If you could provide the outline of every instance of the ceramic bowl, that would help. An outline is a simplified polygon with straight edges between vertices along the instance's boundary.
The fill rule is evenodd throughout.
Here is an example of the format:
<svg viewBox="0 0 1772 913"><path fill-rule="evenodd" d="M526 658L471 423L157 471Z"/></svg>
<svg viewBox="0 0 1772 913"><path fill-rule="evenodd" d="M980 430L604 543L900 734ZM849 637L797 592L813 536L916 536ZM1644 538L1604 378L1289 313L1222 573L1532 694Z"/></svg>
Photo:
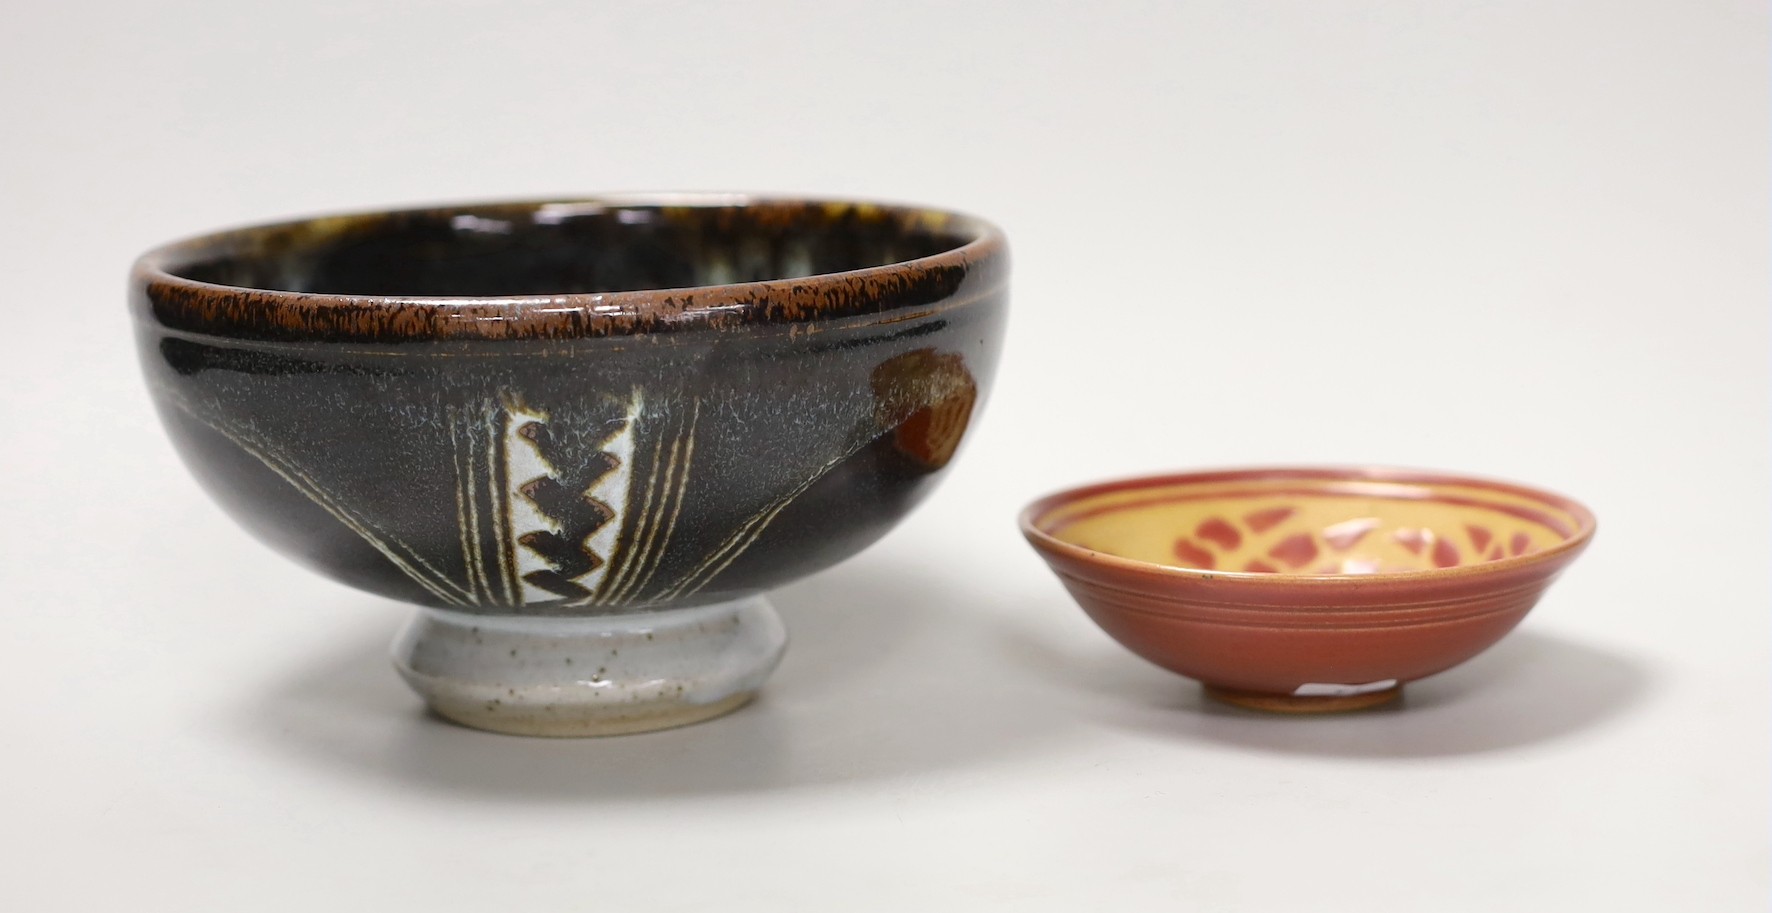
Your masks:
<svg viewBox="0 0 1772 913"><path fill-rule="evenodd" d="M1001 232L977 218L920 208L720 195L659 195L457 206L321 218L223 232L150 251L134 267L131 300L150 391L173 442L203 486L249 531L295 560L354 587L424 607L394 648L397 668L439 713L478 728L571 736L652 729L708 718L744 703L778 662L786 635L762 593L846 558L887 532L942 477L971 426L995 368L1006 308L1007 250Z"/></svg>
<svg viewBox="0 0 1772 913"><path fill-rule="evenodd" d="M1482 652L1518 624L1557 575L1584 550L1596 529L1593 514L1571 499L1523 486L1446 474L1384 469L1283 468L1189 473L1099 484L1054 494L1030 505L1020 518L1023 533L1093 620L1117 641L1151 662L1204 683L1210 696L1251 708L1287 712L1349 711L1397 699L1405 683L1444 671Z"/></svg>

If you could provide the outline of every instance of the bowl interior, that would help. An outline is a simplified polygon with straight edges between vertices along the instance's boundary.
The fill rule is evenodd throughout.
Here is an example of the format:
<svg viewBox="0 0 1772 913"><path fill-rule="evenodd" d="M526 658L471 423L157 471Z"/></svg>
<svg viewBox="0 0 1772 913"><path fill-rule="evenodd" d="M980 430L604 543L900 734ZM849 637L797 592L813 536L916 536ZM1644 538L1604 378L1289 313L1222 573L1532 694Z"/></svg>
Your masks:
<svg viewBox="0 0 1772 913"><path fill-rule="evenodd" d="M273 291L362 296L477 297L585 294L700 287L797 278L871 268L947 253L978 239L985 229L963 218L913 208L809 202L697 200L691 205L639 201L482 205L312 219L227 233L179 249L163 267L172 275L200 282Z"/></svg>
<svg viewBox="0 0 1772 913"><path fill-rule="evenodd" d="M1062 542L1133 561L1205 571L1297 575L1359 575L1416 572L1507 560L1541 552L1578 537L1593 524L1585 509L1555 496L1501 483L1407 474L1374 477L1371 473L1279 470L1180 476L1096 487L1050 500L1030 517L1031 526Z"/></svg>

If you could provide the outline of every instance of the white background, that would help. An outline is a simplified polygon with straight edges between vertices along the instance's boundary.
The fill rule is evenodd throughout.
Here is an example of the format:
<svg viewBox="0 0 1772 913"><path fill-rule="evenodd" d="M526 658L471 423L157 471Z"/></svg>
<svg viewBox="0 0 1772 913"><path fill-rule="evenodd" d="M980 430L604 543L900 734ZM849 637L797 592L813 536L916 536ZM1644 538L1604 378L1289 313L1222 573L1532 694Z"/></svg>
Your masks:
<svg viewBox="0 0 1772 913"><path fill-rule="evenodd" d="M1769 645L1768 12L1754 2L1254 2L999 4L57 3L10 0L0 15L0 278L10 337L0 369L4 445L0 667L0 909L11 910L1502 910L1765 910L1768 900ZM760 703L714 723L656 735L563 743L485 735L427 719L383 659L406 609L322 581L248 540L202 497L163 440L141 388L122 298L129 259L162 239L266 217L397 203L632 189L741 189L900 199L960 207L1000 221L1016 250L1014 319L993 400L945 488L879 547L776 596L795 642ZM1136 661L1092 628L1017 536L1013 515L1033 495L1083 480L1185 467L1295 461L1385 463L1476 471L1566 491L1600 515L1597 542L1511 638L1469 665L1412 687L1403 710L1329 719L1264 718L1203 704L1197 686Z"/></svg>

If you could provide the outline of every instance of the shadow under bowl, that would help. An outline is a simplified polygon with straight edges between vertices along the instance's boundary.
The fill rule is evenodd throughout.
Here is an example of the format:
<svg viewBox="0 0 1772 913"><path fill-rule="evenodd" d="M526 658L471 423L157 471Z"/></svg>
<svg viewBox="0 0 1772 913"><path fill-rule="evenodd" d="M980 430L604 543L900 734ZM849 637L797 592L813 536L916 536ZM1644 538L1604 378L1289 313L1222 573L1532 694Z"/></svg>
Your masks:
<svg viewBox="0 0 1772 913"><path fill-rule="evenodd" d="M1353 710L1385 704L1401 695L1402 684L1449 669L1485 650L1517 625L1559 573L1585 549L1596 529L1593 513L1569 498L1515 484L1441 473L1375 468L1266 468L1167 475L1104 483L1059 492L1032 503L1019 518L1023 533L1090 617L1115 640L1153 663L1203 683L1214 698L1258 710L1301 713Z"/></svg>

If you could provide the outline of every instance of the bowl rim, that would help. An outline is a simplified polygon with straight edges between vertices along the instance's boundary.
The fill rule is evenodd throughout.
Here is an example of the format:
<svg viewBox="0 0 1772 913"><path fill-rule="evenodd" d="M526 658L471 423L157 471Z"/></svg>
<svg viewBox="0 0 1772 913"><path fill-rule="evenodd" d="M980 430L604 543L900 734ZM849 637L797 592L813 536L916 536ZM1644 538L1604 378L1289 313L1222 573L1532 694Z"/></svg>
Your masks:
<svg viewBox="0 0 1772 913"><path fill-rule="evenodd" d="M1495 574L1506 574L1539 566L1552 572L1584 550L1598 528L1594 512L1576 500L1548 490L1496 478L1443 471L1374 465L1288 465L1225 467L1111 479L1069 487L1035 499L1020 512L1017 520L1025 538L1038 550L1112 570L1182 582L1338 588L1463 581ZM1035 519L1064 504L1107 492L1174 485L1279 478L1310 482L1359 481L1383 483L1457 485L1497 490L1551 504L1577 518L1577 530L1560 542L1539 552L1454 567L1358 574L1310 574L1207 570L1145 561L1098 551L1059 539L1038 526Z"/></svg>
<svg viewBox="0 0 1772 913"><path fill-rule="evenodd" d="M139 314L172 329L207 336L288 341L401 341L415 339L475 339L612 337L739 326L874 325L912 320L979 300L1006 282L1008 249L1005 233L991 221L955 209L853 198L718 192L621 192L380 207L256 222L174 240L151 248L133 262L130 279ZM967 241L938 253L886 264L798 277L720 284L603 292L495 295L379 295L293 291L207 282L177 274L181 264L276 232L323 226L367 223L390 217L450 217L540 212L558 206L565 215L638 208L812 208L855 210L954 233Z"/></svg>

